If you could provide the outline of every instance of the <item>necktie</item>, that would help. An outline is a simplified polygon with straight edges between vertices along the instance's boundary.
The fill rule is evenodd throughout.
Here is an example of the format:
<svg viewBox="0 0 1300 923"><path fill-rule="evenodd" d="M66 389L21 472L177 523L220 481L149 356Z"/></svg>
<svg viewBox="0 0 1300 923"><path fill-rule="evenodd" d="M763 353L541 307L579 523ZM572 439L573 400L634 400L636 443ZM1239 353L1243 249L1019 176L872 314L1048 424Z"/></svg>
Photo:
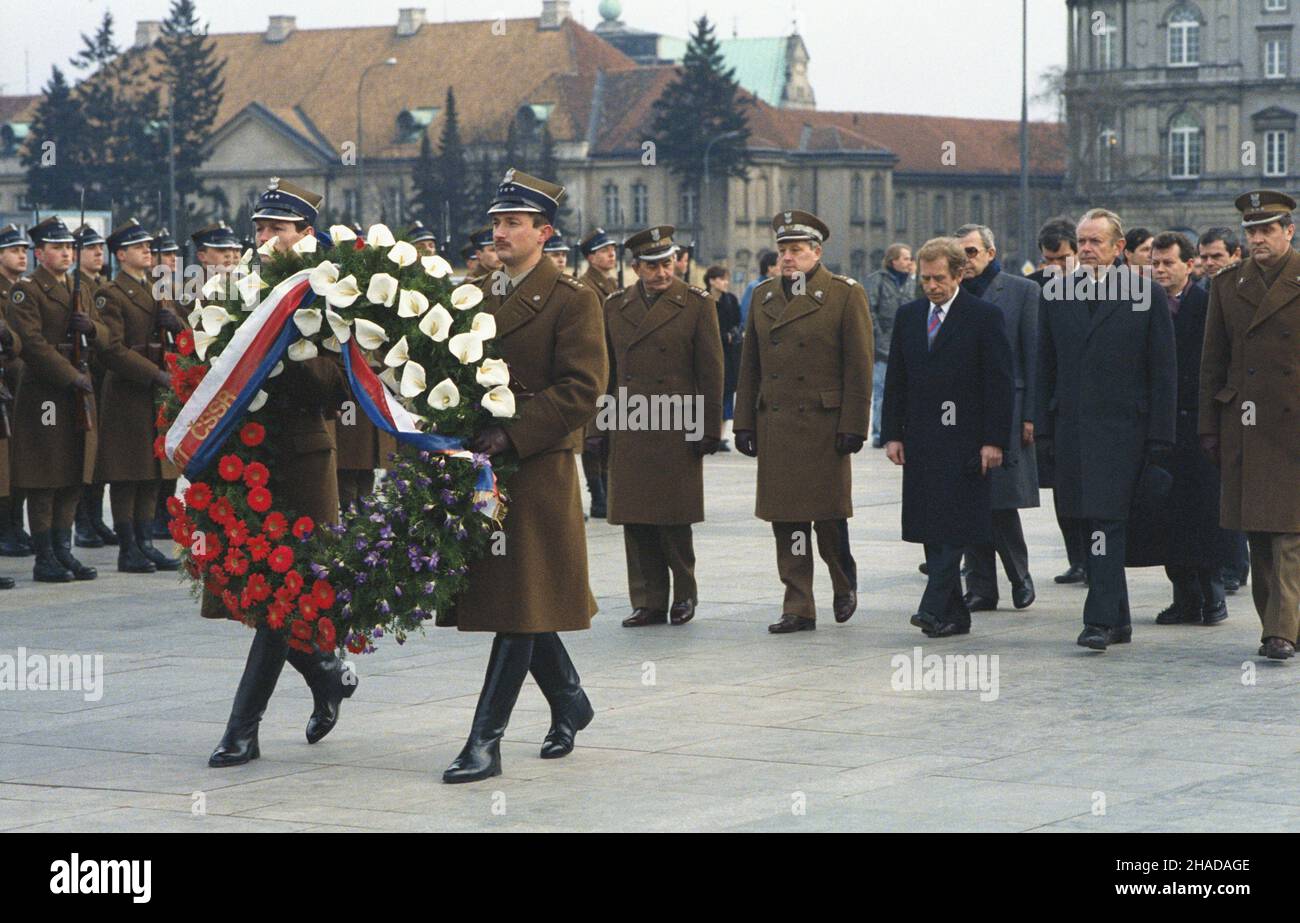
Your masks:
<svg viewBox="0 0 1300 923"><path fill-rule="evenodd" d="M942 322L942 308L938 305L933 305L927 329L928 343L931 349L932 349L935 338Z"/></svg>

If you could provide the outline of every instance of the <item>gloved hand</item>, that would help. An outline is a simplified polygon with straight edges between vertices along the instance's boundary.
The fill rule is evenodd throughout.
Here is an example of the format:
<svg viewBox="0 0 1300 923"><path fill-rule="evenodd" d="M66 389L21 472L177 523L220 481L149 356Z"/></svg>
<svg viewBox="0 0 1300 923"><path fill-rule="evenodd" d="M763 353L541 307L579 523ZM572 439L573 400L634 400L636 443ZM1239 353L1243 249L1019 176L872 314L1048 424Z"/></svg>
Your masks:
<svg viewBox="0 0 1300 923"><path fill-rule="evenodd" d="M158 317L158 325L163 329L173 334L180 333L185 327L177 316L169 310L160 307Z"/></svg>
<svg viewBox="0 0 1300 923"><path fill-rule="evenodd" d="M1209 461L1217 467L1219 466L1219 439L1217 435L1201 435L1200 442L1201 451Z"/></svg>
<svg viewBox="0 0 1300 923"><path fill-rule="evenodd" d="M94 340L96 333L95 326L89 317L83 313L77 312L72 315L69 324L70 328L73 332L85 335L88 340Z"/></svg>
<svg viewBox="0 0 1300 923"><path fill-rule="evenodd" d="M835 449L838 454L843 455L855 454L863 448L865 440L863 436L854 434L844 433L837 433L835 439Z"/></svg>
<svg viewBox="0 0 1300 923"><path fill-rule="evenodd" d="M608 437L604 435L587 436L584 441L584 452L606 457L608 449Z"/></svg>
<svg viewBox="0 0 1300 923"><path fill-rule="evenodd" d="M758 445L756 432L749 430L739 430L734 432L734 437L737 450L748 457L756 457L758 453Z"/></svg>
<svg viewBox="0 0 1300 923"><path fill-rule="evenodd" d="M700 457L707 455L715 454L718 450L720 440L709 436L705 436L691 445L695 454Z"/></svg>
<svg viewBox="0 0 1300 923"><path fill-rule="evenodd" d="M90 376L83 374L74 379L72 383L73 388L87 393L94 394L94 389L93 382Z"/></svg>
<svg viewBox="0 0 1300 923"><path fill-rule="evenodd" d="M473 452L491 456L499 454L511 448L512 444L508 435L504 428L499 426L493 426L480 431L468 444L468 448Z"/></svg>

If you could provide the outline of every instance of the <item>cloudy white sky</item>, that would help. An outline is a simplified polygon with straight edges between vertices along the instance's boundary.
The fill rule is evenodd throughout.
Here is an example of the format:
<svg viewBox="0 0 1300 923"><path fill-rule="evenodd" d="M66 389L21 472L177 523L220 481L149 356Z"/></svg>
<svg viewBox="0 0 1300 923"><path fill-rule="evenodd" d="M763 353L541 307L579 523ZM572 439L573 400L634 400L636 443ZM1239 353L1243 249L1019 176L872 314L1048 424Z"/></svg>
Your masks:
<svg viewBox="0 0 1300 923"><path fill-rule="evenodd" d="M998 118L1020 117L1021 0L678 0L670 3L622 0L622 19L628 26L686 37L692 19L707 13L722 35L758 36L787 34L796 21L810 52L812 81L820 109L906 112ZM93 32L107 9L114 15L119 44L130 45L137 20L164 18L170 0L3 0L0 21L0 94L38 92L55 64L62 66L81 46L80 34ZM263 30L269 14L295 15L300 28L396 23L398 8L423 5L432 21L528 17L538 15L542 0L484 0L480 3L414 0L196 0L201 15L215 32ZM1029 0L1029 65L1031 97L1045 68L1065 63L1066 0ZM599 22L598 0L572 0L573 16L590 28ZM1030 109L1033 118L1052 118L1052 106L1039 102Z"/></svg>

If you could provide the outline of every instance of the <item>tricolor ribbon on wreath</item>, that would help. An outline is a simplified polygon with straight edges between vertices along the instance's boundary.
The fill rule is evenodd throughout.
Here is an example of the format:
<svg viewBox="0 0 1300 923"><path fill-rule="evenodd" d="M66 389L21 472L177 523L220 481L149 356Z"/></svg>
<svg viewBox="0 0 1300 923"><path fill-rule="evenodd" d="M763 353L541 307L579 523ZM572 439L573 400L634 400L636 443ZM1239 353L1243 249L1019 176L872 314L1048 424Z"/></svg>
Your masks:
<svg viewBox="0 0 1300 923"><path fill-rule="evenodd" d="M282 281L256 307L249 318L239 326L225 350L211 362L211 367L166 433L165 454L193 481L209 467L298 333L292 319L296 311L308 306L316 297L309 282L312 269L302 269ZM343 356L346 373L358 405L379 429L419 449L473 461L474 457L459 438L421 432L416 426L415 417L402 406L385 383L371 370L354 338L344 346ZM500 497L491 463L485 463L479 470L474 500L483 503L486 516L496 517Z"/></svg>

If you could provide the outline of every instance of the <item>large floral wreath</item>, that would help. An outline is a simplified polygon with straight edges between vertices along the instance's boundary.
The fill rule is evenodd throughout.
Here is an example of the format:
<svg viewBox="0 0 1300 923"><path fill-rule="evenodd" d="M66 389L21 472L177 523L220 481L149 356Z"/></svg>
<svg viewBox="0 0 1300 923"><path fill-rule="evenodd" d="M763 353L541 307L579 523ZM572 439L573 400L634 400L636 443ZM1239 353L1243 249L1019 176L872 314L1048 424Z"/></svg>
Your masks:
<svg viewBox="0 0 1300 923"><path fill-rule="evenodd" d="M295 473L277 469L275 432L285 424L277 404L260 390L248 405L246 420L233 429L204 471L186 470L191 482L182 496L168 499L171 537L182 547L183 569L196 596L211 593L232 619L285 632L288 644L300 650L344 648L353 653L374 651L374 640L391 633L401 644L409 633L452 604L465 587L469 564L487 552L506 512L501 483L512 469L467 451L406 445L392 459L380 487L344 512L339 526L321 526L283 505L270 488ZM476 285L453 286L450 265L439 255L421 257L410 242L396 241L387 227L374 225L364 241L343 225L331 228L329 245L310 236L282 254L272 242L246 253L234 273L210 279L167 361L173 391L160 397L157 423L165 435L211 369L240 359L225 352L268 290L276 294L307 269L312 294L292 316L298 335L269 376L274 379L288 363L351 349L349 339L385 372L377 377L423 431L464 442L484 427L515 415L507 365L494 354L494 316L475 309L484 296ZM167 436L161 435L154 452L164 458ZM492 490L483 490L488 472L496 479Z"/></svg>

